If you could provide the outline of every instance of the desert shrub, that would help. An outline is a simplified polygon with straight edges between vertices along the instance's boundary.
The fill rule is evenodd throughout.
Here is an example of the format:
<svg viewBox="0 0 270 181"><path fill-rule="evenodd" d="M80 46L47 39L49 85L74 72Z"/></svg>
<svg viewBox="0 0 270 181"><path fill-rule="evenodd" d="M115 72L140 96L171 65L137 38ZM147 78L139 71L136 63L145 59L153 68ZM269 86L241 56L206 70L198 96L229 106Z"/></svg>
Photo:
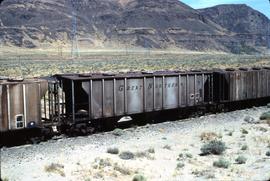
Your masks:
<svg viewBox="0 0 270 181"><path fill-rule="evenodd" d="M162 148L166 149L171 150L171 146L170 145L166 145Z"/></svg>
<svg viewBox="0 0 270 181"><path fill-rule="evenodd" d="M125 152L121 152L119 155L120 158L124 160L134 159L135 157L134 153L133 153L129 151L123 151Z"/></svg>
<svg viewBox="0 0 270 181"><path fill-rule="evenodd" d="M119 153L119 149L117 148L108 148L107 151L107 153L114 154L118 154Z"/></svg>
<svg viewBox="0 0 270 181"><path fill-rule="evenodd" d="M270 120L270 111L264 113L260 116L260 120Z"/></svg>
<svg viewBox="0 0 270 181"><path fill-rule="evenodd" d="M51 173L55 173L60 175L64 177L65 175L64 170L63 172L64 166L62 164L52 163L49 165L45 166L45 171Z"/></svg>
<svg viewBox="0 0 270 181"><path fill-rule="evenodd" d="M182 154L181 152L178 157L181 158L185 157L184 156L183 152Z"/></svg>
<svg viewBox="0 0 270 181"><path fill-rule="evenodd" d="M112 166L111 160L108 158L105 159L97 157L97 159L96 157L94 163L93 168L98 169L104 168L107 167Z"/></svg>
<svg viewBox="0 0 270 181"><path fill-rule="evenodd" d="M225 158L221 158L217 161L214 161L213 164L214 167L223 168L228 168L230 166L230 162L224 159Z"/></svg>
<svg viewBox="0 0 270 181"><path fill-rule="evenodd" d="M190 153L184 153L186 154L180 153L178 156L177 160L180 161L186 160L188 158L193 158L193 155Z"/></svg>
<svg viewBox="0 0 270 181"><path fill-rule="evenodd" d="M246 129L242 128L241 129L242 134L248 134L248 131Z"/></svg>
<svg viewBox="0 0 270 181"><path fill-rule="evenodd" d="M246 145L242 145L241 150L247 150L248 148L249 147L245 144Z"/></svg>
<svg viewBox="0 0 270 181"><path fill-rule="evenodd" d="M123 135L123 130L118 128L117 128L113 130L112 134L116 136L120 136Z"/></svg>
<svg viewBox="0 0 270 181"><path fill-rule="evenodd" d="M225 143L221 141L215 140L213 140L208 143L204 144L201 148L202 155L206 155L211 154L219 155L223 153L226 149Z"/></svg>
<svg viewBox="0 0 270 181"><path fill-rule="evenodd" d="M187 158L192 158L194 156L190 153L187 153L185 154Z"/></svg>
<svg viewBox="0 0 270 181"><path fill-rule="evenodd" d="M236 161L237 164L245 164L247 160L247 158L243 156L238 156L235 161Z"/></svg>
<svg viewBox="0 0 270 181"><path fill-rule="evenodd" d="M140 174L136 174L136 176L135 174L132 180L133 181L147 181L147 179L144 175Z"/></svg>
<svg viewBox="0 0 270 181"><path fill-rule="evenodd" d="M138 151L140 152L136 152L135 155L135 156L140 158L145 157L149 157L149 155L150 157L149 152L143 151Z"/></svg>
<svg viewBox="0 0 270 181"><path fill-rule="evenodd" d="M186 165L184 163L180 162L178 164L177 162L176 169L178 169L182 168Z"/></svg>
<svg viewBox="0 0 270 181"><path fill-rule="evenodd" d="M269 130L263 127L258 127L255 129L257 129L263 132L267 132ZM270 120L269 119L269 121L270 121Z"/></svg>
<svg viewBox="0 0 270 181"><path fill-rule="evenodd" d="M270 157L270 151L267 151L266 154L266 156Z"/></svg>
<svg viewBox="0 0 270 181"><path fill-rule="evenodd" d="M233 131L230 131L228 134L228 136L232 136L233 135Z"/></svg>
<svg viewBox="0 0 270 181"><path fill-rule="evenodd" d="M150 153L155 153L155 149L151 147L151 149L150 147L147 151Z"/></svg>

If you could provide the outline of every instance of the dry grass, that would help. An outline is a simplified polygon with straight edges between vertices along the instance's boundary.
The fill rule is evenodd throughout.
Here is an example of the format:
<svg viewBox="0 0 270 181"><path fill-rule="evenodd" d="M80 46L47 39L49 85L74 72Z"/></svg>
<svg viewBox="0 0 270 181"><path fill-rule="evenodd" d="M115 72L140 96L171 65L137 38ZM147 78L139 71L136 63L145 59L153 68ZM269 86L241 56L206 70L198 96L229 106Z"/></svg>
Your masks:
<svg viewBox="0 0 270 181"><path fill-rule="evenodd" d="M103 51L83 52L79 58L72 59L68 53L68 51L60 56L58 53L44 50L42 51L27 51L25 52L21 51L4 53L0 54L0 71L2 76L20 76L21 74L26 77L41 76L51 75L59 73L76 73L78 72L83 73L90 72L111 71L115 72L128 71L153 70L181 70L200 69L203 67L204 69L238 67L270 66L270 56L235 55L227 54L205 53L198 53L192 52L186 53L175 51L154 51L149 54L149 51L147 54L143 51L133 52L123 52Z"/></svg>
<svg viewBox="0 0 270 181"><path fill-rule="evenodd" d="M215 134L217 133L211 132L204 132L202 133L201 133L200 137L201 141L208 141L215 140L219 138L219 135Z"/></svg>
<svg viewBox="0 0 270 181"><path fill-rule="evenodd" d="M254 142L258 143L269 144L270 144L270 136L269 135L267 136L254 136L253 138Z"/></svg>
<svg viewBox="0 0 270 181"><path fill-rule="evenodd" d="M127 169L124 165L120 165L117 163L115 163L113 168L114 170L119 172L120 173L124 175L128 175L132 174L132 172L128 167Z"/></svg>
<svg viewBox="0 0 270 181"><path fill-rule="evenodd" d="M266 120L266 125L267 123L269 127L270 125L270 120Z"/></svg>
<svg viewBox="0 0 270 181"><path fill-rule="evenodd" d="M114 154L118 154L119 153L119 149L114 147L113 148L109 148L107 149L107 153Z"/></svg>
<svg viewBox="0 0 270 181"><path fill-rule="evenodd" d="M56 163L52 163L49 165L45 166L45 171L49 173L53 173L61 175L63 177L65 177L64 168L65 167L61 164Z"/></svg>

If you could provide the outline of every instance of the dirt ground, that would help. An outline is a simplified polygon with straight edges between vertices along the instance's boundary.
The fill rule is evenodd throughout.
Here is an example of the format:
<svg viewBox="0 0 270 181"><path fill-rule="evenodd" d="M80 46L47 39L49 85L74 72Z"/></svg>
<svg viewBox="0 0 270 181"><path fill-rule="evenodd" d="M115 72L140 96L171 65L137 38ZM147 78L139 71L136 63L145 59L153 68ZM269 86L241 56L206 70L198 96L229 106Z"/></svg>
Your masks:
<svg viewBox="0 0 270 181"><path fill-rule="evenodd" d="M270 126L265 121L259 121L260 115L270 109L266 107L259 107L227 113L214 114L190 119L162 123L129 128L123 130L119 129L109 132L96 134L84 137L55 139L35 145L26 145L17 147L1 149L1 177L5 180L58 180L83 180L87 181L91 180L120 181L136 180L134 176L140 181L144 179L151 181L159 180L164 181L197 180L248 180L261 181L270 179L270 157L266 154L270 149ZM201 147L212 140L224 141L226 149L221 155L213 155L213 154L202 156ZM228 168L218 168L212 164L222 157ZM244 157L244 163L240 164L235 159L240 156Z"/></svg>

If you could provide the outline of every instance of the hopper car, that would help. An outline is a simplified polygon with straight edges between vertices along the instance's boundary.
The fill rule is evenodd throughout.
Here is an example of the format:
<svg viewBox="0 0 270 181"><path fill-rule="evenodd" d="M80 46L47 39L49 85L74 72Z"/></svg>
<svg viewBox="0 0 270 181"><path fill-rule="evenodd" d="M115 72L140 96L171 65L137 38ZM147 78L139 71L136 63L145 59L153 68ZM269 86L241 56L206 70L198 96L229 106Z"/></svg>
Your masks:
<svg viewBox="0 0 270 181"><path fill-rule="evenodd" d="M203 114L207 112L214 112L227 111L266 104L270 102L270 67L263 67L261 68L242 68L238 69L189 71L157 71L153 72L145 71L139 72L117 73L58 74L51 77L47 77L31 80L13 81L6 79L0 80L0 101L1 105L0 112L0 127L1 135L10 135L7 137L1 137L1 143L5 142L9 142L9 138L14 132L23 131L23 133L36 129L39 135L51 135L54 127L59 133L74 134L88 134L100 129L112 129L116 127L120 119L128 116L139 125L144 120L156 121L171 120L176 120L194 114Z"/></svg>

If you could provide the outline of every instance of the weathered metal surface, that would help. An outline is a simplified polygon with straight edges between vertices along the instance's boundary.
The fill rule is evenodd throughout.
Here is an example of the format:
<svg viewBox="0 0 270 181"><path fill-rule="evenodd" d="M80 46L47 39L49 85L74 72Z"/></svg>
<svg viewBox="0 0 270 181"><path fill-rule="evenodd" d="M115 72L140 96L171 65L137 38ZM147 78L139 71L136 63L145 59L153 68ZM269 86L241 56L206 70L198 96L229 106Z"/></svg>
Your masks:
<svg viewBox="0 0 270 181"><path fill-rule="evenodd" d="M157 110L161 110L163 107L163 92L162 94L163 88L163 77L156 77L155 80L155 94L154 92L155 100L154 98L155 102L155 108L153 109Z"/></svg>
<svg viewBox="0 0 270 181"><path fill-rule="evenodd" d="M87 114L88 119L96 119L117 116L121 116L154 111L165 109L173 109L181 107L193 106L204 103L204 83L210 84L209 78L211 73L200 72L178 73L165 71L167 72L145 73L135 73L120 75L115 75L111 74L107 75L99 74L83 75L83 76L75 74L73 75L58 75L58 79L62 82L65 93L65 99L67 113L71 117L76 120L80 110L84 110ZM74 82L74 88L72 88L72 82ZM209 95L210 97L210 91L206 90ZM72 94L72 90L74 90L73 95Z"/></svg>
<svg viewBox="0 0 270 181"><path fill-rule="evenodd" d="M114 81L112 80L105 80L104 83L103 96L104 94L103 107L103 116L106 117L110 117L114 116Z"/></svg>
<svg viewBox="0 0 270 181"><path fill-rule="evenodd" d="M154 98L155 90L154 79L156 78L152 77L154 78L146 78L145 81L144 97L145 101L145 110L146 112L150 112L154 110L154 101L155 103Z"/></svg>
<svg viewBox="0 0 270 181"><path fill-rule="evenodd" d="M170 109L177 108L178 106L178 97L179 93L178 88L178 76L175 76L171 77L167 77L165 78L164 87L164 109Z"/></svg>
<svg viewBox="0 0 270 181"><path fill-rule="evenodd" d="M143 112L144 108L144 102L143 104L144 98L144 94L143 89L144 91L143 79L139 78L135 79L132 78L127 80L126 95L127 112L125 113L130 114L140 113Z"/></svg>
<svg viewBox="0 0 270 181"><path fill-rule="evenodd" d="M1 112L0 117L0 130L3 131L11 130L20 129L26 128L30 122L35 122L36 126L41 126L41 98L46 91L47 81L35 79L30 80L26 80L17 82L18 81L1 81L0 84L0 107Z"/></svg>
<svg viewBox="0 0 270 181"><path fill-rule="evenodd" d="M215 85L214 92L215 90L215 96L216 100L227 101L238 101L252 99L261 98L269 96L270 94L269 88L268 88L270 76L269 75L269 71L270 70L266 69L254 68L256 69L245 69L225 71L221 71L214 73ZM230 93L227 97L227 95L220 95L227 92Z"/></svg>

